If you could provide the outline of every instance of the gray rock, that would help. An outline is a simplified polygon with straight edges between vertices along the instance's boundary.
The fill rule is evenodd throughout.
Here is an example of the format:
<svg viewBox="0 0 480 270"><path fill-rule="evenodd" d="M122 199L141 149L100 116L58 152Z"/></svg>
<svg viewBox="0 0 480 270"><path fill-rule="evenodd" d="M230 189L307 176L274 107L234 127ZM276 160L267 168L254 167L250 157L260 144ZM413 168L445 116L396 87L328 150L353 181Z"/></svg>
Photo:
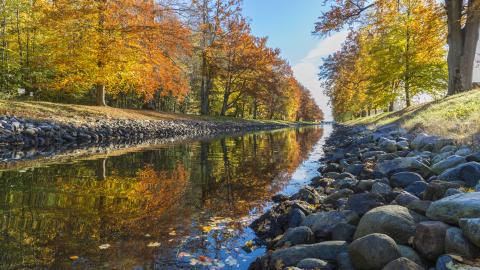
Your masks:
<svg viewBox="0 0 480 270"><path fill-rule="evenodd" d="M413 183L419 181L424 181L423 177L417 173L409 172L401 172L394 174L390 179L390 184L394 187L399 187L404 188Z"/></svg>
<svg viewBox="0 0 480 270"><path fill-rule="evenodd" d="M422 260L417 252L412 248L408 246L402 245L398 245L399 251L400 249L401 257L407 258L412 261L419 265L423 265L423 264Z"/></svg>
<svg viewBox="0 0 480 270"><path fill-rule="evenodd" d="M353 211L346 210L344 211L339 211L321 212L313 214L307 216L302 225L311 228L316 237L325 237L329 235L335 227L340 223L355 223L358 219L358 215Z"/></svg>
<svg viewBox="0 0 480 270"><path fill-rule="evenodd" d="M441 153L448 152L455 152L457 150L457 146L453 145L447 145L443 147L442 147L440 151Z"/></svg>
<svg viewBox="0 0 480 270"><path fill-rule="evenodd" d="M426 182L422 181L418 181L413 183L412 183L405 188L404 190L418 197L421 197L423 192L427 189L428 184Z"/></svg>
<svg viewBox="0 0 480 270"><path fill-rule="evenodd" d="M423 176L428 176L431 172L430 168L426 165L418 160L418 158L414 157L400 157L392 160L387 160L377 163L375 170L387 176L392 174L396 172L407 171L415 171L419 172Z"/></svg>
<svg viewBox="0 0 480 270"><path fill-rule="evenodd" d="M371 192L374 193L381 195L386 195L391 193L392 192L392 188L387 184L379 182L376 182L372 187Z"/></svg>
<svg viewBox="0 0 480 270"><path fill-rule="evenodd" d="M321 200L320 196L316 190L312 187L307 186L302 188L301 188L297 193L291 196L292 201L293 200L299 200L307 202L310 204L318 204Z"/></svg>
<svg viewBox="0 0 480 270"><path fill-rule="evenodd" d="M366 235L374 233L381 233L391 236L398 244L408 244L410 238L415 235L415 228L418 223L426 220L426 218L402 206L394 205L388 205L375 208L368 212L361 218L354 236L354 240Z"/></svg>
<svg viewBox="0 0 480 270"><path fill-rule="evenodd" d="M271 255L270 259L270 263L272 266L277 265L289 266L293 266L300 262L301 260L309 258L314 258L329 261L335 261L338 255L343 252L346 252L348 247L347 243L343 241L327 241L319 243L306 245L299 245L283 249L275 250Z"/></svg>
<svg viewBox="0 0 480 270"><path fill-rule="evenodd" d="M454 153L453 151L449 151L447 152L442 152L432 157L431 163L434 164L438 163L447 158L450 156L454 155Z"/></svg>
<svg viewBox="0 0 480 270"><path fill-rule="evenodd" d="M358 181L352 178L340 178L342 179L338 179L333 182L333 186L337 189L353 189L357 185Z"/></svg>
<svg viewBox="0 0 480 270"><path fill-rule="evenodd" d="M438 258L435 266L435 270L479 270L479 268L474 266L471 266L459 263L453 257L449 255L443 255Z"/></svg>
<svg viewBox="0 0 480 270"><path fill-rule="evenodd" d="M448 197L454 195L463 193L465 193L459 190L460 189L453 188L449 188L449 190L448 188L444 194L444 197Z"/></svg>
<svg viewBox="0 0 480 270"><path fill-rule="evenodd" d="M467 161L464 156L452 155L431 166L431 170L435 173L437 174L441 174L442 173L448 169L453 168L459 165L466 163Z"/></svg>
<svg viewBox="0 0 480 270"><path fill-rule="evenodd" d="M449 169L445 171L440 175L438 177L439 180L450 181L461 181L465 182L468 187L472 187L476 186L479 182L480 178L480 163L476 162L468 162Z"/></svg>
<svg viewBox="0 0 480 270"><path fill-rule="evenodd" d="M364 168L364 165L362 164L352 164L348 166L347 165L346 172L347 172L355 176L357 176L361 174Z"/></svg>
<svg viewBox="0 0 480 270"><path fill-rule="evenodd" d="M404 206L408 206L411 202L416 200L420 200L418 197L408 192L404 192L406 191L402 192L395 198L395 200L398 204L399 205Z"/></svg>
<svg viewBox="0 0 480 270"><path fill-rule="evenodd" d="M397 142L397 149L402 150L408 150L409 148L409 142L405 140L404 140Z"/></svg>
<svg viewBox="0 0 480 270"><path fill-rule="evenodd" d="M300 261L297 265L298 268L306 270L333 270L334 268L332 265L327 262L323 261L323 260L311 258L307 258Z"/></svg>
<svg viewBox="0 0 480 270"><path fill-rule="evenodd" d="M475 152L477 153L474 153L466 157L466 160L469 162L480 162L480 152Z"/></svg>
<svg viewBox="0 0 480 270"><path fill-rule="evenodd" d="M478 247L480 247L480 218L464 218L460 219L459 223L464 235L474 244Z"/></svg>
<svg viewBox="0 0 480 270"><path fill-rule="evenodd" d="M412 141L410 145L412 149L419 150L439 151L441 149L445 146L453 143L452 140L448 139L441 138L437 136L431 136L427 134L423 133L419 133Z"/></svg>
<svg viewBox="0 0 480 270"><path fill-rule="evenodd" d="M287 227L290 228L296 227L300 226L306 217L304 212L301 210L297 208L291 208L289 212L288 220L288 224Z"/></svg>
<svg viewBox="0 0 480 270"><path fill-rule="evenodd" d="M471 148L467 147L463 147L459 149L455 152L455 155L463 156L467 156L473 153L473 150Z"/></svg>
<svg viewBox="0 0 480 270"><path fill-rule="evenodd" d="M363 237L359 238L352 242L348 248L348 252L353 265L356 269L365 270L381 269L383 267L391 261L396 259L401 256L398 246L392 238L385 234L373 233L375 234L370 234Z"/></svg>
<svg viewBox="0 0 480 270"><path fill-rule="evenodd" d="M446 224L442 222L438 221L425 221L427 222L422 222L417 225L416 230L415 237L414 241L416 250L424 257L430 260L434 260L445 252L445 239L446 231L451 227Z"/></svg>
<svg viewBox="0 0 480 270"><path fill-rule="evenodd" d="M437 201L433 202L428 209L426 214L430 219L443 221L449 223L454 224L458 224L458 221L462 218L476 218L480 217L480 192L473 192L471 193L467 193L459 194L447 197Z"/></svg>
<svg viewBox="0 0 480 270"><path fill-rule="evenodd" d="M369 180L360 180L357 185L357 187L361 190L366 191L371 190L371 189L373 185L376 181L371 179Z"/></svg>
<svg viewBox="0 0 480 270"><path fill-rule="evenodd" d="M350 259L348 252L341 252L337 257L337 262L338 270L355 270L355 269Z"/></svg>
<svg viewBox="0 0 480 270"><path fill-rule="evenodd" d="M431 204L433 202L424 200L420 200L418 201L412 201L407 207L407 208L416 212L422 215L425 215L428 208Z"/></svg>
<svg viewBox="0 0 480 270"><path fill-rule="evenodd" d="M286 231L286 232L279 241L275 245L277 248L287 246L292 246L302 244L308 244L312 243L315 239L314 235L312 231L309 227L303 226L299 226L301 227L291 228Z"/></svg>
<svg viewBox="0 0 480 270"><path fill-rule="evenodd" d="M350 224L344 223L338 223L333 229L331 235L332 233L332 240L338 240L343 241L350 242L353 240L353 236L355 232L356 228L355 226Z"/></svg>
<svg viewBox="0 0 480 270"><path fill-rule="evenodd" d="M436 180L433 181L429 183L428 183L427 187L423 194L423 199L426 200L435 201L440 199L444 197L445 192L450 188L458 188L462 186L459 182L448 182Z"/></svg>
<svg viewBox="0 0 480 270"><path fill-rule="evenodd" d="M386 152L393 152L397 151L397 145L396 141L388 139L389 138L380 138L379 143L380 144L378 144L381 149L382 150Z"/></svg>
<svg viewBox="0 0 480 270"><path fill-rule="evenodd" d="M459 255L463 257L471 259L475 258L480 255L478 248L474 245L463 235L462 230L456 227L451 227L446 231L445 242L445 252L451 254Z"/></svg>
<svg viewBox="0 0 480 270"><path fill-rule="evenodd" d="M382 270L424 270L424 268L416 263L404 257L402 257L388 263L387 265L382 268Z"/></svg>
<svg viewBox="0 0 480 270"><path fill-rule="evenodd" d="M345 188L343 189L341 189L333 193L326 197L323 201L325 203L331 203L329 204L335 203L338 199L346 197L354 193L352 190Z"/></svg>
<svg viewBox="0 0 480 270"><path fill-rule="evenodd" d="M358 215L362 215L374 208L381 206L385 204L385 200L384 199L381 195L373 193L358 193L360 194L355 194L350 196L345 207L345 209L355 211Z"/></svg>

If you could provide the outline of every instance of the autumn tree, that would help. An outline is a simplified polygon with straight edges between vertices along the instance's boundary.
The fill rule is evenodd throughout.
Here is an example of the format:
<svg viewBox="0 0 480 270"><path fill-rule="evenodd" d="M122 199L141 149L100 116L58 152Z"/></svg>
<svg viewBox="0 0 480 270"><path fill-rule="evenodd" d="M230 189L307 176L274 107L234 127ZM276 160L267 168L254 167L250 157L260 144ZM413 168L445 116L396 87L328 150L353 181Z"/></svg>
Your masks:
<svg viewBox="0 0 480 270"><path fill-rule="evenodd" d="M449 76L448 87L448 95L471 89L472 85L473 68L478 40L478 31L480 24L480 11L479 7L480 3L478 0L445 0L445 7L447 16L448 34L448 72ZM352 26L364 23L368 18L368 11L377 7L395 3L395 1L378 0L374 1L356 0L343 0L339 1L327 1L331 3L331 8L322 14L315 26L314 32L321 35L325 35L335 31L341 30L345 26ZM423 1L415 0L409 0L407 5L414 5Z"/></svg>

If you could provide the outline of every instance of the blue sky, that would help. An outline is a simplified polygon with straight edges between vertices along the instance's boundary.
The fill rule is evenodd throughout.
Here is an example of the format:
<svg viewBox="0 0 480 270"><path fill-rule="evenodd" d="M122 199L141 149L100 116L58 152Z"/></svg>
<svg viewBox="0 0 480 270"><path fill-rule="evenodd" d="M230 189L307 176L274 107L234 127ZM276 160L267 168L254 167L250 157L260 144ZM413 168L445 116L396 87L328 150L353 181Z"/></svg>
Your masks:
<svg viewBox="0 0 480 270"><path fill-rule="evenodd" d="M317 17L321 15L323 0L244 0L244 4L243 11L245 16L251 19L251 25L254 36L268 36L269 40L269 46L281 49L283 57L288 60L293 68L295 76L302 84L309 88L318 103L326 115L326 119L331 119L331 110L328 105L328 98L321 93L323 91L317 78L318 68L321 63L321 59L339 49L346 36L346 32L340 32L322 40L316 37L311 34ZM480 74L479 59L477 54L477 63L474 73L474 81L480 81ZM476 52L480 51L479 47Z"/></svg>

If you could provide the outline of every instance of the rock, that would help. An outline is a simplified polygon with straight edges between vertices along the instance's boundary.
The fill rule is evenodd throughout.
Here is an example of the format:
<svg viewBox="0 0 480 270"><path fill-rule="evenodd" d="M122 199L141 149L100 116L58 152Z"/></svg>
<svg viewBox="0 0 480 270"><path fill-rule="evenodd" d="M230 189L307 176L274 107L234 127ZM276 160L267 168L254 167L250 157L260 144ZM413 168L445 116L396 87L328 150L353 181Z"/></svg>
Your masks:
<svg viewBox="0 0 480 270"><path fill-rule="evenodd" d="M410 145L412 149L419 150L429 150L438 151L447 145L453 144L453 140L441 138L437 136L431 136L427 134L423 133L420 133L413 139Z"/></svg>
<svg viewBox="0 0 480 270"><path fill-rule="evenodd" d="M450 188L445 191L447 192L445 192L443 197L447 197L458 194L465 193L461 191L458 189L454 188Z"/></svg>
<svg viewBox="0 0 480 270"><path fill-rule="evenodd" d="M409 172L401 172L394 174L390 179L390 184L394 187L399 187L404 188L413 183L419 181L424 181L423 177L417 173Z"/></svg>
<svg viewBox="0 0 480 270"><path fill-rule="evenodd" d="M352 164L348 166L347 165L346 172L353 174L351 175L357 176L361 174L364 168L364 165L362 164Z"/></svg>
<svg viewBox="0 0 480 270"><path fill-rule="evenodd" d="M372 187L371 192L374 193L381 195L387 195L392 192L392 188L387 184L379 182L376 182Z"/></svg>
<svg viewBox="0 0 480 270"><path fill-rule="evenodd" d="M351 262L348 252L341 252L337 257L337 262L338 270L355 270L355 269Z"/></svg>
<svg viewBox="0 0 480 270"><path fill-rule="evenodd" d="M405 140L397 142L397 149L402 150L408 150L409 148L409 142Z"/></svg>
<svg viewBox="0 0 480 270"><path fill-rule="evenodd" d="M459 149L455 152L455 155L463 156L467 156L473 153L472 149L468 147L463 147Z"/></svg>
<svg viewBox="0 0 480 270"><path fill-rule="evenodd" d="M480 247L480 218L464 218L460 219L459 223L464 235L474 244L478 247Z"/></svg>
<svg viewBox="0 0 480 270"><path fill-rule="evenodd" d="M398 245L398 247L400 251L401 257L405 257L419 265L423 265L422 259L420 257L416 251L412 248L408 246L402 245Z"/></svg>
<svg viewBox="0 0 480 270"><path fill-rule="evenodd" d="M338 199L346 197L354 193L352 190L345 188L340 190L339 190L326 197L323 201L325 203L331 203L329 204L335 203Z"/></svg>
<svg viewBox="0 0 480 270"><path fill-rule="evenodd" d="M341 166L337 163L328 163L322 170L322 174L328 173L331 172L335 172L340 173L342 171Z"/></svg>
<svg viewBox="0 0 480 270"><path fill-rule="evenodd" d="M417 225L416 230L414 242L416 250L424 257L430 260L434 260L445 252L445 239L446 231L451 227L446 224L442 222L438 221L425 221L427 222L422 222Z"/></svg>
<svg viewBox="0 0 480 270"><path fill-rule="evenodd" d="M307 258L300 261L297 265L298 268L306 270L333 270L334 268L332 265L327 262L323 261L323 260L311 258Z"/></svg>
<svg viewBox="0 0 480 270"><path fill-rule="evenodd" d="M478 267L474 267L457 262L452 256L448 255L443 255L438 258L435 266L435 270L476 270L480 269Z"/></svg>
<svg viewBox="0 0 480 270"><path fill-rule="evenodd" d="M468 161L464 157L456 155L452 155L435 164L431 166L431 170L437 174L441 174L442 173L448 169L453 168L459 165L467 162Z"/></svg>
<svg viewBox="0 0 480 270"><path fill-rule="evenodd" d="M293 266L298 264L301 260L311 258L319 259L329 261L335 261L338 255L342 252L346 252L348 247L347 243L343 241L327 241L319 243L306 245L299 245L283 249L276 250L272 253L269 261L272 266L274 265Z"/></svg>
<svg viewBox="0 0 480 270"><path fill-rule="evenodd" d="M426 214L430 219L443 221L449 223L454 224L458 224L458 221L462 218L476 218L480 217L480 192L473 192L469 193L464 193L451 196L442 199L437 201L433 202L428 209Z"/></svg>
<svg viewBox="0 0 480 270"><path fill-rule="evenodd" d="M412 261L407 258L403 257L402 257L388 263L387 265L382 268L382 270L424 270L424 268Z"/></svg>
<svg viewBox="0 0 480 270"><path fill-rule="evenodd" d="M455 154L454 153L453 151L449 151L447 152L442 152L434 156L431 161L433 165L434 164L435 164L442 161L443 160Z"/></svg>
<svg viewBox="0 0 480 270"><path fill-rule="evenodd" d="M450 188L458 188L462 185L457 182L448 182L436 180L434 180L428 184L426 189L423 194L423 199L426 200L435 201L440 199L444 197L445 192Z"/></svg>
<svg viewBox="0 0 480 270"><path fill-rule="evenodd" d="M437 177L439 180L450 181L461 181L465 182L468 187L472 187L476 186L479 182L480 178L480 163L476 162L468 162L449 169L445 171Z"/></svg>
<svg viewBox="0 0 480 270"><path fill-rule="evenodd" d="M407 244L410 238L414 236L416 224L426 220L426 218L402 206L394 205L388 205L375 208L366 213L361 219L357 227L354 237L355 240L366 235L374 233L381 233L391 236L398 244Z"/></svg>
<svg viewBox="0 0 480 270"><path fill-rule="evenodd" d="M353 265L356 269L367 270L380 269L390 262L400 257L401 255L398 246L392 238L385 234L373 233L359 238L352 242L348 248L348 252Z"/></svg>
<svg viewBox="0 0 480 270"><path fill-rule="evenodd" d="M321 238L328 236L336 226L340 223L355 223L358 219L358 215L353 211L346 210L344 211L339 211L321 212L313 214L307 216L302 225L311 228L315 236Z"/></svg>
<svg viewBox="0 0 480 270"><path fill-rule="evenodd" d="M385 204L385 200L384 199L381 195L374 193L358 193L360 194L355 194L350 196L345 207L346 210L351 210L355 211L358 215L362 215L374 208L381 206Z"/></svg>
<svg viewBox="0 0 480 270"><path fill-rule="evenodd" d="M442 147L440 151L441 153L450 152L455 152L457 150L457 146L453 145L447 145L443 147Z"/></svg>
<svg viewBox="0 0 480 270"><path fill-rule="evenodd" d="M397 145L396 141L388 139L389 138L380 138L379 143L380 144L378 144L381 149L382 150L386 152L393 152L397 151Z"/></svg>
<svg viewBox="0 0 480 270"><path fill-rule="evenodd" d="M272 200L273 202L278 203L288 200L290 198L286 195L282 194L277 194L273 196L272 195Z"/></svg>
<svg viewBox="0 0 480 270"><path fill-rule="evenodd" d="M301 188L297 193L291 196L291 200L299 200L304 201L310 204L318 204L321 200L320 196L317 192L313 187L306 186L306 187Z"/></svg>
<svg viewBox="0 0 480 270"><path fill-rule="evenodd" d="M422 181L418 181L413 183L412 183L405 188L404 190L410 193L416 195L414 196L420 197L422 193L426 190L428 185L426 182Z"/></svg>
<svg viewBox="0 0 480 270"><path fill-rule="evenodd" d="M480 152L477 152L473 154L467 156L466 159L469 162L480 162Z"/></svg>
<svg viewBox="0 0 480 270"><path fill-rule="evenodd" d="M287 247L302 244L308 244L313 243L314 239L315 239L314 235L312 231L309 227L304 226L300 226L300 227L291 228L287 230L287 231L279 241L275 245L277 248L287 246Z"/></svg>
<svg viewBox="0 0 480 270"><path fill-rule="evenodd" d="M408 206L411 202L416 200L420 200L418 197L408 192L405 192L405 191L401 193L395 198L395 200L398 204L399 205L404 206Z"/></svg>
<svg viewBox="0 0 480 270"><path fill-rule="evenodd" d="M338 179L333 182L333 186L337 189L354 189L356 186L358 182L358 181L352 178L340 178L342 179Z"/></svg>
<svg viewBox="0 0 480 270"><path fill-rule="evenodd" d="M445 251L446 253L458 255L467 258L471 259L475 258L480 255L479 249L474 245L463 235L462 230L456 227L451 227L446 231L445 242Z"/></svg>
<svg viewBox="0 0 480 270"><path fill-rule="evenodd" d="M305 213L301 210L297 208L291 208L288 215L288 223L287 228L291 228L300 226L300 225L304 220L306 218Z"/></svg>
<svg viewBox="0 0 480 270"><path fill-rule="evenodd" d="M362 154L362 156L363 159L366 159L379 156L387 153L384 151L368 151Z"/></svg>
<svg viewBox="0 0 480 270"><path fill-rule="evenodd" d="M423 177L428 176L431 172L430 168L423 163L419 161L416 157L400 157L392 160L387 160L377 163L375 169L384 175L388 176L397 172L408 171L415 171L419 172Z"/></svg>
<svg viewBox="0 0 480 270"><path fill-rule="evenodd" d="M431 204L433 202L424 200L420 200L418 201L412 201L407 207L407 208L416 212L422 215L425 215L428 208Z"/></svg>
<svg viewBox="0 0 480 270"><path fill-rule="evenodd" d="M371 189L373 185L376 181L374 180L360 180L357 185L357 186L360 190L365 191L371 190Z"/></svg>
<svg viewBox="0 0 480 270"><path fill-rule="evenodd" d="M344 223L339 223L333 228L332 233L332 240L338 240L343 241L350 242L353 240L353 236L355 232L356 228L355 226L350 224Z"/></svg>

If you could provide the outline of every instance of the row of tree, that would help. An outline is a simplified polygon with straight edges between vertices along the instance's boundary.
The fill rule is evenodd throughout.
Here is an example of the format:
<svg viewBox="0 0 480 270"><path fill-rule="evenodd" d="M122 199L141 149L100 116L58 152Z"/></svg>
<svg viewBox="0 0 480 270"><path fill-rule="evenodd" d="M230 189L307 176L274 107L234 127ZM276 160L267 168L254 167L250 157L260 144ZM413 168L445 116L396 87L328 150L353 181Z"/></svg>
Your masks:
<svg viewBox="0 0 480 270"><path fill-rule="evenodd" d="M472 86L473 66L478 35L478 0L462 1L454 1L448 0L444 3L434 0L399 0L395 1L379 0L374 1L352 0L341 0L332 4L331 9L324 13L316 24L315 33L323 35L349 27L349 34L341 49L328 57L320 68L320 77L325 87L325 92L331 99L334 117L338 120L344 120L368 114L377 109L392 110L395 102L401 101L406 107L410 106L414 97L432 96L437 97L469 90ZM462 34L460 39L455 38L458 26ZM459 16L452 20L452 12Z"/></svg>
<svg viewBox="0 0 480 270"><path fill-rule="evenodd" d="M14 96L20 88L42 100L90 103L95 100L98 105L109 105L121 107L148 108L166 111L175 111L247 118L260 118L294 120L322 120L322 113L307 90L295 79L288 63L280 57L280 50L267 47L267 38L253 36L248 21L242 15L241 0L192 0L188 2L163 0L0 0L0 91L4 97Z"/></svg>

